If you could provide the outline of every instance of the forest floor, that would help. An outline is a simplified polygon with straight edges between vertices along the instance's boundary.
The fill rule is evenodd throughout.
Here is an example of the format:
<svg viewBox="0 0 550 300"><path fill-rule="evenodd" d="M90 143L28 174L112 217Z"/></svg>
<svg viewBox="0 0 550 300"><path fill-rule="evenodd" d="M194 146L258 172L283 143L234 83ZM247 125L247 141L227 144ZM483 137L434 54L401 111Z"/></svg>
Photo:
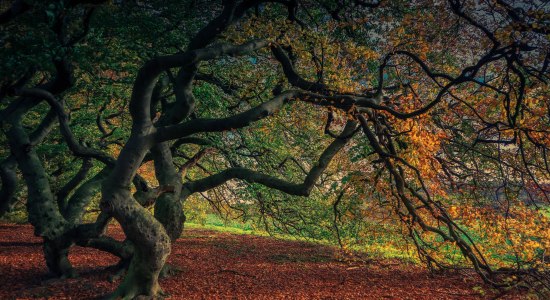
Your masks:
<svg viewBox="0 0 550 300"><path fill-rule="evenodd" d="M306 242L283 240L267 237L234 234L198 229L186 229L184 234L173 247L169 262L182 270L175 275L161 280L161 284L169 299L496 299L522 299L526 296L518 291L502 294L483 284L472 271L465 271L431 275L425 268L396 260L372 260L359 258L342 260L336 248ZM112 273L104 269L116 263L118 258L97 250L75 247L71 250L70 259L80 275L77 279L57 280L48 280L46 266L42 255L41 238L34 237L31 225L17 225L0 223L0 299L94 299L113 291L119 282L108 281ZM108 234L120 240L124 237L119 227L111 226Z"/></svg>

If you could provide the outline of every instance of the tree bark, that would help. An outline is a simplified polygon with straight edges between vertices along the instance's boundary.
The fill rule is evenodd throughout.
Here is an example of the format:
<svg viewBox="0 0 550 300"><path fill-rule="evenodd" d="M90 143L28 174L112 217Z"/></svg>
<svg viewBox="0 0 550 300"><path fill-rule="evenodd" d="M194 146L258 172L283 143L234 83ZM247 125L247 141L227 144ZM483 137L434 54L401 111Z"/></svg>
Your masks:
<svg viewBox="0 0 550 300"><path fill-rule="evenodd" d="M167 143L162 143L152 147L152 152L154 159L156 176L159 182L161 188L170 189L170 191L161 192L156 201L154 215L157 220L161 222L172 242L176 241L182 234L185 217L180 196L181 187L182 183L178 173L174 165L170 147Z"/></svg>
<svg viewBox="0 0 550 300"><path fill-rule="evenodd" d="M43 249L47 267L51 274L56 277L63 278L73 278L77 276L76 272L73 268L68 258L69 250L73 243L65 236L60 236L59 238L52 240L45 238L43 244Z"/></svg>
<svg viewBox="0 0 550 300"><path fill-rule="evenodd" d="M29 137L24 130L21 123L21 119L26 110L22 108L14 112L4 125L7 130L6 135L14 156L28 188L28 193L27 208L30 222L34 227L35 231L35 235L43 237L44 241L44 251L45 257L49 271L55 276L64 277L72 277L75 275L67 256L69 244L62 235L70 228L68 222L64 219L59 210L48 181L47 175L35 151L30 143Z"/></svg>
<svg viewBox="0 0 550 300"><path fill-rule="evenodd" d="M158 221L143 207L133 198L130 192L130 184L151 144L146 137L152 127L134 126L132 135L121 152L114 169L108 179L104 181L102 192L102 201L101 206L102 210L113 215L121 225L127 238L134 246L134 252L127 275L114 293L110 295L110 299L132 299L139 296L153 297L161 293L158 281L158 276L170 252L170 239L162 224Z"/></svg>
<svg viewBox="0 0 550 300"><path fill-rule="evenodd" d="M15 156L11 155L0 163L0 177L2 184L0 192L0 217L1 217L11 210L16 200L15 196L17 185L17 179L16 168L17 166ZM35 145L41 143L44 139L51 131L55 123L57 117L54 111L51 109L41 122L39 126L31 133L29 135L30 144Z"/></svg>
<svg viewBox="0 0 550 300"><path fill-rule="evenodd" d="M149 212L135 201L131 196L129 191L115 188L107 187L104 191L108 198L107 203L112 204L113 214L121 225L127 237L134 244L134 252L127 275L115 292L110 298L115 299L132 299L138 296L147 296L152 297L156 295L161 291L158 282L158 276L170 252L170 239L163 227Z"/></svg>
<svg viewBox="0 0 550 300"><path fill-rule="evenodd" d="M0 191L0 217L4 216L7 212L11 211L16 200L15 195L17 183L17 178L15 169L16 167L16 159L12 156L10 156L0 163L0 177L2 185Z"/></svg>

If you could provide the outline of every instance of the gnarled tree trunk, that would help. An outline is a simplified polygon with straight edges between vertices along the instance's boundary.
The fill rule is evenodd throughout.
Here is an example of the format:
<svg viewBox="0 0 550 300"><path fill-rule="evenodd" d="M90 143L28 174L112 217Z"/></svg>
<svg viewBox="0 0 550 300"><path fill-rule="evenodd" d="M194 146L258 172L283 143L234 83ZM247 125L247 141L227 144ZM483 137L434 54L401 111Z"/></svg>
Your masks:
<svg viewBox="0 0 550 300"><path fill-rule="evenodd" d="M101 206L102 210L113 215L121 225L126 237L134 244L134 253L126 276L115 292L111 295L111 299L132 299L138 296L154 297L161 291L158 282L158 276L170 252L171 243L168 235L162 224L158 221L142 206L134 199L130 192L130 185L146 153L152 145L147 136L151 127L142 127L134 126L132 135L120 154L115 167L108 179L104 181L102 192L102 199ZM134 124L142 120L136 119Z"/></svg>
<svg viewBox="0 0 550 300"><path fill-rule="evenodd" d="M30 99L21 99L21 104L17 110L3 123L4 127L8 129L6 133L9 143L22 174L28 188L28 194L27 207L30 223L35 227L35 235L43 237L44 241L44 252L46 261L48 268L53 275L61 277L71 277L75 275L67 256L68 251L67 249L70 245L63 237L64 232L68 231L69 226L68 222L64 219L59 210L50 187L46 173L37 155L30 142L29 137L23 128L21 121L23 115L33 104Z"/></svg>

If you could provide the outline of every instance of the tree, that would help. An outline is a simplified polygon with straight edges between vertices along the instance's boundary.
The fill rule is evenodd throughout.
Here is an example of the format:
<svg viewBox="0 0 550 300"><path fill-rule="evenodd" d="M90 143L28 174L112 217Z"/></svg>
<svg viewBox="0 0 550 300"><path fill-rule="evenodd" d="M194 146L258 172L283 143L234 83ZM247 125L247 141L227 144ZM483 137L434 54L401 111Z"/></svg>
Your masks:
<svg viewBox="0 0 550 300"><path fill-rule="evenodd" d="M484 280L498 286L510 285L501 274L528 275L549 287L544 272L544 252L528 259L516 259L516 269L496 269L468 231L468 220L455 221L454 197L461 209L494 207L493 216L509 218L511 204L548 202L548 141L549 110L548 89L549 40L548 8L544 3L496 1L403 1L387 2L277 1L242 1L205 4L218 14L210 20L195 19L187 24L204 24L196 34L178 39L187 45L173 54L165 44L140 67L132 86L129 107L132 126L116 158L108 152L79 143L68 122L68 114L60 96L70 86L57 87L55 79L63 77L70 64L52 60L57 67L53 83L32 85L39 77L26 69L3 79L3 99L10 99L1 112L6 139L13 154L3 164L2 190L12 199L16 163L27 185L29 219L44 242L49 269L58 275L73 276L66 254L72 242L112 251L129 262L127 274L112 298L154 297L160 293L158 280L174 240L181 235L185 218L181 205L187 198L236 180L297 196L309 196L334 157L344 148L356 159L347 166L356 170L352 190L361 191L360 184L373 186L371 193L387 201L430 267L448 268L435 250L446 247L458 250ZM323 114L327 114L323 132L331 138L317 158L293 156L300 170L283 179L275 174L270 155L253 155L258 147L244 141L253 129L265 136L258 123L276 118L282 112L292 116L302 112L285 108L294 106L311 112L310 127ZM84 159L82 167L55 200L43 165L32 145L42 142L57 116L61 135L73 154ZM81 12L84 36L91 18L91 8L72 8L77 4L103 1L63 1L44 10L61 45L67 49L80 40L66 36L69 11ZM119 3L120 8L139 7L150 19L164 19L173 4L196 10L205 9L194 3L158 2L144 3ZM43 100L52 108L34 134L28 135L22 123L24 115ZM101 212L94 223L81 224L80 215L101 184ZM30 6L17 0L2 16L3 22L15 22L30 11L42 11L42 5ZM219 97L198 97L197 82L203 82L211 92L238 100L236 105L209 110L201 105L220 105ZM128 241L120 244L101 235L111 217L120 222ZM204 177L192 178L183 174L206 156L213 156ZM152 161L158 186L153 188L137 172L147 162ZM534 249L548 249L548 235L531 233ZM104 142L114 133L105 130L101 113L108 105L103 105L96 120ZM102 163L106 167L92 177L87 174L91 159ZM205 146L191 156L183 155L177 148L188 145ZM506 204L488 195L487 190L502 190ZM531 232L546 225L542 220L527 227ZM171 31L181 29L182 23L167 21ZM235 146L240 138L243 152L237 160ZM466 200L471 195L481 201L470 207ZM523 206L524 217L540 215ZM306 149L304 142L292 137L287 139ZM516 244L512 238L506 236L502 242ZM154 216L145 207L154 203ZM147 47L137 47L136 52L145 52ZM335 126L341 128L338 134L331 132ZM523 201L519 195L528 195L528 201ZM261 202L261 192L254 195Z"/></svg>

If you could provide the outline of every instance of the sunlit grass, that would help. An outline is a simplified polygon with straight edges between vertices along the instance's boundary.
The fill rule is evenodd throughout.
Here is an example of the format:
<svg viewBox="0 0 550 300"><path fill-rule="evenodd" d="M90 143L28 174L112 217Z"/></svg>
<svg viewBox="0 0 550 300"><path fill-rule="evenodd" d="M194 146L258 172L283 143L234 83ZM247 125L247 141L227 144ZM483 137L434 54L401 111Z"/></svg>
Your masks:
<svg viewBox="0 0 550 300"><path fill-rule="evenodd" d="M309 242L327 246L335 247L336 251L339 246L333 242L326 239L315 239L280 233L272 233L259 229L255 228L250 224L233 220L225 221L216 214L208 214L203 223L189 222L185 222L185 228L190 229L211 230L224 233L244 235L264 236L265 237L270 236L279 239L296 241ZM395 246L387 241L397 238L388 232L388 235L365 241L364 243L356 244L349 247L348 250L366 255L373 258L392 259L397 259L409 262L419 263L416 253L411 249L403 249ZM182 237L186 236L185 230Z"/></svg>

